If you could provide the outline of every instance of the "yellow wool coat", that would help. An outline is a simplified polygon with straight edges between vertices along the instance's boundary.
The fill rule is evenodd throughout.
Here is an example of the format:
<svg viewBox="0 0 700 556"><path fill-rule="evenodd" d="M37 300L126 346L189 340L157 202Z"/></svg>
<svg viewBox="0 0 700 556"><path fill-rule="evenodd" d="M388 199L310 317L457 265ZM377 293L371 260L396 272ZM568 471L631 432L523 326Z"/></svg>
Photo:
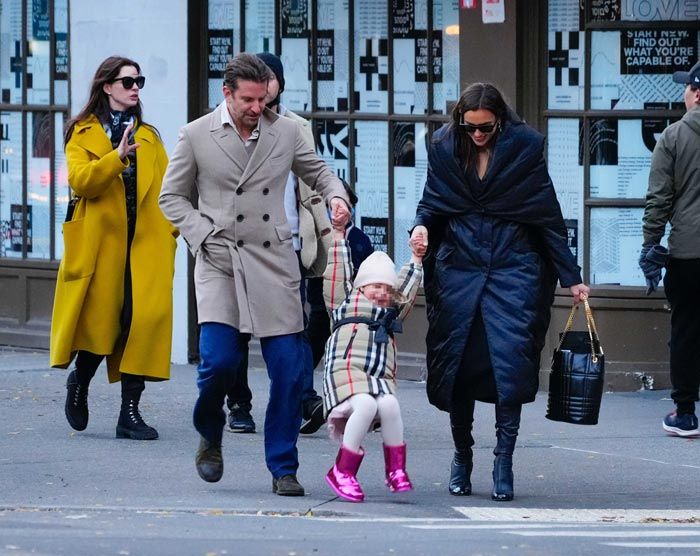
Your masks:
<svg viewBox="0 0 700 556"><path fill-rule="evenodd" d="M167 156L159 136L147 126L139 126L135 133L137 168L137 214L134 237L131 245L132 321L126 341L120 341L120 315L124 299L124 272L127 250L127 226L124 185L121 176L125 166L97 118L92 116L76 124L66 148L69 183L73 192L80 198L71 221L63 225L64 253L58 273L51 329L50 365L66 369L79 349L107 356L109 382L119 381L122 373L141 375L157 380L169 378L172 328L172 284L177 231L164 217L158 205L161 183L167 164Z"/></svg>

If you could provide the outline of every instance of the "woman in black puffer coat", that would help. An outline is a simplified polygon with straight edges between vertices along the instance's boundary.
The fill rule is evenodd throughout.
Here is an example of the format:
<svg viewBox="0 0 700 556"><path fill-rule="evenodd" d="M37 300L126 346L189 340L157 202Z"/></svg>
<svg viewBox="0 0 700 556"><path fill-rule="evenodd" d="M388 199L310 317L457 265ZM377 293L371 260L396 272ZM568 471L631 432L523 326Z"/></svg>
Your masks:
<svg viewBox="0 0 700 556"><path fill-rule="evenodd" d="M428 178L411 234L412 242L420 238L429 246L429 256L424 260L426 301L429 324L427 337L428 395L430 403L450 414L455 453L451 466L449 492L455 495L471 494L472 446L474 442L471 433L475 400L495 403L497 444L495 450L493 500L504 501L513 499L512 456L519 427L522 404L533 401L537 392L540 354L548 326L557 278L562 286L570 288L576 304L588 293L575 259L567 245L566 229L544 158L544 137L524 123L506 104L501 93L492 84L476 83L466 89L452 112L452 120L434 134L430 145Z"/></svg>

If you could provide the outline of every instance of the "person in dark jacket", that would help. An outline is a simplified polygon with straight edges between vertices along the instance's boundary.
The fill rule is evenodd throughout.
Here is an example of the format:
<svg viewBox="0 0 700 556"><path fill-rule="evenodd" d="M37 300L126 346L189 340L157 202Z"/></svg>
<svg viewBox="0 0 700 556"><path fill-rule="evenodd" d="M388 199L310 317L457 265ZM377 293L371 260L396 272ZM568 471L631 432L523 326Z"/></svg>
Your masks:
<svg viewBox="0 0 700 556"><path fill-rule="evenodd" d="M650 293L658 286L665 263L666 270L664 281L665 292L671 306L670 366L672 389L671 396L677 409L665 417L662 426L668 433L683 437L700 436L695 408L700 384L700 350L698 342L700 335L700 192L700 61L688 71L674 72L673 81L685 85L684 100L687 111L683 118L665 129L653 151L643 223L644 244L641 251L640 262ZM670 221L671 226L665 262L658 256L666 250L659 244Z"/></svg>
<svg viewBox="0 0 700 556"><path fill-rule="evenodd" d="M418 240L430 248L424 264L428 322L427 344L428 400L439 409L449 412L455 451L450 473L449 492L454 495L471 495L472 447L472 425L475 400L495 404L497 444L494 453L492 500L503 501L513 500L512 456L519 428L521 405L534 400L538 386L539 361L549 320L557 277L562 286L570 289L576 304L589 293L567 243L566 228L544 158L544 137L525 124L507 105L496 86L477 82L466 89L453 110L451 120L434 134L430 147L428 177L411 234L411 245Z"/></svg>

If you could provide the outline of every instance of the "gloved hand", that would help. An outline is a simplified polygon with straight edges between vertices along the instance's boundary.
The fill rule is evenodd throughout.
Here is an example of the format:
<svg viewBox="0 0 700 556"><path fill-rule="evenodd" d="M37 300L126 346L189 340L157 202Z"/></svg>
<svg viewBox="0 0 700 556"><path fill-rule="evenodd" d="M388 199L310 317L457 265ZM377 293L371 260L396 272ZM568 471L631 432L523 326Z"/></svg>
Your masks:
<svg viewBox="0 0 700 556"><path fill-rule="evenodd" d="M643 245L640 254L639 265L644 274L647 286L646 295L649 295L657 289L662 276L662 270L665 266L669 256L667 248L656 244Z"/></svg>

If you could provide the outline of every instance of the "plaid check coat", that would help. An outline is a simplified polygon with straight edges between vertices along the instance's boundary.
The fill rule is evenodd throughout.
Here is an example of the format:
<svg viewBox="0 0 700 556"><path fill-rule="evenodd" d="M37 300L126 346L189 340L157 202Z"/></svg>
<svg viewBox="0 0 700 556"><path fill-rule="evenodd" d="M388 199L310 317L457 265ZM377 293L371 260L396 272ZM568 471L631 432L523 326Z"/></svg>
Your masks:
<svg viewBox="0 0 700 556"><path fill-rule="evenodd" d="M396 359L396 341L390 335L388 343L375 343L374 338L375 333L365 323L349 323L340 326L331 335L326 344L323 389L324 413L328 419L330 413L354 394L365 393L372 395L395 393ZM330 313L332 325L346 317L364 317L374 320L382 319L388 311L372 303L357 289L353 288L350 246L346 240L335 240L328 253L328 259L324 277L324 300ZM400 270L396 296L399 302L395 307L399 311L397 319L404 320L412 308L422 279L422 266L407 262Z"/></svg>

